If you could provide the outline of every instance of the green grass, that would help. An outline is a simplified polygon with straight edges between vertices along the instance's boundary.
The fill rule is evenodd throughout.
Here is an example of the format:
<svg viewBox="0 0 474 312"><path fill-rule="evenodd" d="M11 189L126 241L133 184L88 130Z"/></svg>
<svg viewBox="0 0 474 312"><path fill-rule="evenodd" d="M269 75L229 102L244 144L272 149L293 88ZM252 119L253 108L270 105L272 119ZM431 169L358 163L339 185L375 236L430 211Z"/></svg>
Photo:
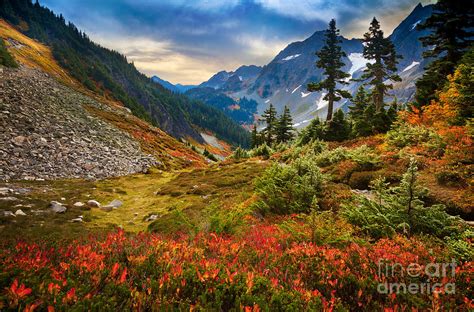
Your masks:
<svg viewBox="0 0 474 312"><path fill-rule="evenodd" d="M188 231L194 227L202 229L208 226L210 217L222 209L231 210L252 196L253 188L252 180L267 167L265 163L257 162L242 162L238 163L220 164L207 168L173 172L165 172L153 170L148 174L139 174L97 181L71 180L45 181L23 181L0 185L0 187L25 188L30 192L14 196L19 200L14 202L0 200L0 210L10 210L14 212L20 208L29 216L8 217L0 216L0 235L5 238L28 238L41 237L53 240L75 238L93 233L101 233L119 226L130 232L146 231L151 223L144 220L151 214L157 214L161 217L151 226L152 230L161 232ZM80 208L72 206L76 201L86 202L92 198L104 205L115 199L123 200L123 205L117 209L107 212L94 208ZM47 213L35 216L32 210L47 210L50 202L54 200L62 202L69 208L65 214ZM82 214L85 222L81 223L68 222ZM21 207L13 207L18 204L24 205Z"/></svg>

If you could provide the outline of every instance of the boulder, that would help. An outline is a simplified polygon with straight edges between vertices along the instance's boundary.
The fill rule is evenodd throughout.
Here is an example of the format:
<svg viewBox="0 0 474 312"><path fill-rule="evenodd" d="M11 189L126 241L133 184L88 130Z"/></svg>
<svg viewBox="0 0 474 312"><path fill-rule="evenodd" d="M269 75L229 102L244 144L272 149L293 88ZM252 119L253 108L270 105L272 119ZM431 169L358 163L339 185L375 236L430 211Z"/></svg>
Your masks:
<svg viewBox="0 0 474 312"><path fill-rule="evenodd" d="M15 213L16 216L26 216L27 214L20 209L18 209Z"/></svg>
<svg viewBox="0 0 474 312"><path fill-rule="evenodd" d="M63 206L64 205L56 201L52 201L50 204L50 208L52 212L57 213L63 213L67 211L67 208Z"/></svg>
<svg viewBox="0 0 474 312"><path fill-rule="evenodd" d="M81 202L77 202L72 205L75 207L83 207L85 204Z"/></svg>
<svg viewBox="0 0 474 312"><path fill-rule="evenodd" d="M100 208L101 206L101 205L98 201L94 200L89 200L88 202L87 200L87 205L92 208Z"/></svg>
<svg viewBox="0 0 474 312"><path fill-rule="evenodd" d="M16 217L16 215L11 211L3 211L3 216L8 217Z"/></svg>
<svg viewBox="0 0 474 312"><path fill-rule="evenodd" d="M123 202L117 199L115 199L109 203L108 206L112 206L114 208L118 208L122 206L123 204Z"/></svg>
<svg viewBox="0 0 474 312"><path fill-rule="evenodd" d="M78 216L78 217L71 220L70 222L75 223L82 223L83 221L83 216L81 215L82 216Z"/></svg>

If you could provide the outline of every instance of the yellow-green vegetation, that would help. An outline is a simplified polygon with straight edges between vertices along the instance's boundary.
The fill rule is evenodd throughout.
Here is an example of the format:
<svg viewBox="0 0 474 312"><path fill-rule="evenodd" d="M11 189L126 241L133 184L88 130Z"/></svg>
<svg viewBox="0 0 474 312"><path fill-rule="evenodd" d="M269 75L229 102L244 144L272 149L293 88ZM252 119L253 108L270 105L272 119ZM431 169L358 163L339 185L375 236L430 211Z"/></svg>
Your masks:
<svg viewBox="0 0 474 312"><path fill-rule="evenodd" d="M253 194L253 179L265 169L266 163L257 160L245 162L229 162L202 169L184 170L173 172L163 172L156 169L147 174L139 174L98 181L70 180L56 181L23 181L0 185L21 191L14 195L17 201L0 201L0 210L14 211L21 208L28 216L0 217L0 232L2 236L18 237L18 231L22 231L22 237L48 237L52 239L65 238L73 238L91 233L99 233L119 226L130 232L147 231L149 224L151 230L162 232L191 231L196 229L203 230L213 227L216 231L228 231L224 220L230 216L224 212L238 213L243 205ZM98 208L75 207L73 203L80 202L85 203L89 200L96 200L104 206L114 199L122 201L124 205L108 212ZM63 215L47 212L36 212L39 210L48 211L51 200L63 203L68 209ZM84 223L72 223L71 220L79 216L83 216ZM152 215L157 215L155 222L145 220Z"/></svg>

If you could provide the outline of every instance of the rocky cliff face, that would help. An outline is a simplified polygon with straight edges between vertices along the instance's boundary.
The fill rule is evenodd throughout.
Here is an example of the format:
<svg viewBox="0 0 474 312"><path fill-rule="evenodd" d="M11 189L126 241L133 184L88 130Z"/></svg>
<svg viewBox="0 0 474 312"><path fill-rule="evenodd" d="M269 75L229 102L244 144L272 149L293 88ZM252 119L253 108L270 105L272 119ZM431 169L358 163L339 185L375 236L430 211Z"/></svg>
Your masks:
<svg viewBox="0 0 474 312"><path fill-rule="evenodd" d="M157 164L155 158L142 152L139 143L129 135L89 113L86 107L92 107L107 111L111 108L91 98L62 85L45 73L38 70L22 66L19 70L0 68L0 180L74 178L103 178L145 171L149 167Z"/></svg>

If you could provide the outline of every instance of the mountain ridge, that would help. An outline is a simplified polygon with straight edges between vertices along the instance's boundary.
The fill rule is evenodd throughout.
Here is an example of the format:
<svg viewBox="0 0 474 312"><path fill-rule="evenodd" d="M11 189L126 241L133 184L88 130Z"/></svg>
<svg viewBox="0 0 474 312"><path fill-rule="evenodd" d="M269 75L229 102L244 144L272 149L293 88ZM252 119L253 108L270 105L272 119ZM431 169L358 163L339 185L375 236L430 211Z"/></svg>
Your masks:
<svg viewBox="0 0 474 312"><path fill-rule="evenodd" d="M279 113L285 105L290 107L296 127L304 127L312 118L325 116L326 104L322 99L323 92L308 93L305 86L309 82L322 80L322 71L315 66L317 58L314 54L322 47L324 38L325 30L318 30L304 40L290 43L282 50L267 64L263 66L259 74L251 84L238 89L226 89L224 82L217 88L219 92L224 92L228 97L237 99L245 96L258 102L258 114L262 114L271 102ZM419 3L400 23L389 36L395 44L398 53L403 56L398 65L398 71L403 80L394 84L393 96L397 97L399 102L407 102L412 99L415 91L415 80L421 76L428 61L421 57L424 49L418 39L428 33L427 31L418 31L415 26L432 14L432 5L423 5ZM357 38L347 39L340 35L342 47L348 57L344 59L346 65L343 69L351 74L353 78L359 78L367 61L362 56L362 40ZM345 88L353 94L362 83L353 81ZM347 111L350 101L341 101L336 103L336 107ZM205 81L200 86L207 85Z"/></svg>

